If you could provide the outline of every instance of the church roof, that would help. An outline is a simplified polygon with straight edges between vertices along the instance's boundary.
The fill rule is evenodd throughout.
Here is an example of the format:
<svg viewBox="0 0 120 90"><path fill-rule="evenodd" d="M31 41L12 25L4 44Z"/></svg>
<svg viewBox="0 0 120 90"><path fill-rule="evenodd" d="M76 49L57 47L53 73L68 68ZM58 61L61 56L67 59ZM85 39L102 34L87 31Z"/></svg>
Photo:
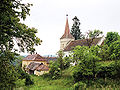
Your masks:
<svg viewBox="0 0 120 90"><path fill-rule="evenodd" d="M87 39L81 39L79 40L71 41L69 45L64 48L64 51L70 51L74 49L74 47L79 46L77 45L84 46L88 46ZM100 38L95 38L92 43L91 45L97 45L97 44L101 39L103 37L98 37ZM89 38L89 40L90 40L90 39ZM103 44L103 43L102 42L102 44Z"/></svg>
<svg viewBox="0 0 120 90"><path fill-rule="evenodd" d="M38 54L32 54L34 55L29 55L22 60L27 60L40 61L46 61L46 59Z"/></svg>
<svg viewBox="0 0 120 90"><path fill-rule="evenodd" d="M66 18L66 20L65 31L63 35L60 39L67 38L69 38L74 39L74 38L70 33L68 21L68 18Z"/></svg>

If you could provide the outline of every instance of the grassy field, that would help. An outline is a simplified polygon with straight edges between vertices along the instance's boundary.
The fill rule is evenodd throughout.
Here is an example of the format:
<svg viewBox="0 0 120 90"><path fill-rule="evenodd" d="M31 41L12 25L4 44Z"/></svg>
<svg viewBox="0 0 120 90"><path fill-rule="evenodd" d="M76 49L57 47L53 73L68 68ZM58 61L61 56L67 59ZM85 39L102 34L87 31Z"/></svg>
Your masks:
<svg viewBox="0 0 120 90"><path fill-rule="evenodd" d="M48 77L49 78L44 78L43 76L39 76L31 75L32 80L33 78L34 83L34 85L26 86L25 86L24 82L25 82L24 78L23 80L19 80L15 83L17 84L15 89L13 90L75 90L74 85L74 81L72 75L73 67L71 67L63 71L62 77L60 77L60 78L56 80L52 80ZM107 78L105 82L104 79L97 79L99 80L91 81L90 80L90 85L88 85L87 80L81 81L81 82L86 84L86 86L84 87L82 87L78 90L120 90L120 80L108 79ZM100 62L103 63L105 65L107 65L111 63L112 62Z"/></svg>
<svg viewBox="0 0 120 90"><path fill-rule="evenodd" d="M73 86L74 82L73 81L72 75L71 77L72 72L72 68L70 68L68 69L63 71L63 74L61 78L56 80L52 80L49 78L44 78L43 76L39 76L31 75L32 80L33 78L34 84L35 85L25 86L24 82L25 82L24 78L23 80L19 80L16 82L17 86L16 84L17 87L13 90L62 90L60 89L65 90L73 90L74 87Z"/></svg>

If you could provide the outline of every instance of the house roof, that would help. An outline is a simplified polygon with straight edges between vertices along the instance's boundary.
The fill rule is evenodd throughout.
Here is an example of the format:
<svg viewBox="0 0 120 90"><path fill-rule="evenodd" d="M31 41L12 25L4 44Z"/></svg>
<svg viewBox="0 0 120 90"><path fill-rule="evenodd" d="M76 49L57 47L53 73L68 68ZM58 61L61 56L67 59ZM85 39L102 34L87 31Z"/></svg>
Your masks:
<svg viewBox="0 0 120 90"><path fill-rule="evenodd" d="M34 55L29 55L22 60L27 60L40 61L46 61L46 59L38 54L32 54Z"/></svg>
<svg viewBox="0 0 120 90"><path fill-rule="evenodd" d="M43 64L41 65L35 70L40 71L49 71L49 67Z"/></svg>
<svg viewBox="0 0 120 90"><path fill-rule="evenodd" d="M74 49L74 47L79 46L77 45L84 46L88 46L87 39L82 39L79 40L71 41L69 45L65 47L63 51L70 51ZM97 45L97 44L101 39L102 37L98 38L93 39L93 41L91 45ZM92 40L90 39L88 39L88 40Z"/></svg>
<svg viewBox="0 0 120 90"><path fill-rule="evenodd" d="M43 71L48 71L49 69L49 67L41 63L38 63L32 62L26 67L30 70L36 71L34 70Z"/></svg>
<svg viewBox="0 0 120 90"><path fill-rule="evenodd" d="M38 63L32 62L26 67L29 69L34 71L35 70L37 69L35 68L39 68L37 67L41 65L41 63Z"/></svg>
<svg viewBox="0 0 120 90"><path fill-rule="evenodd" d="M66 18L66 20L65 31L63 35L60 39L67 38L69 38L74 39L74 38L70 33L68 21L68 18Z"/></svg>

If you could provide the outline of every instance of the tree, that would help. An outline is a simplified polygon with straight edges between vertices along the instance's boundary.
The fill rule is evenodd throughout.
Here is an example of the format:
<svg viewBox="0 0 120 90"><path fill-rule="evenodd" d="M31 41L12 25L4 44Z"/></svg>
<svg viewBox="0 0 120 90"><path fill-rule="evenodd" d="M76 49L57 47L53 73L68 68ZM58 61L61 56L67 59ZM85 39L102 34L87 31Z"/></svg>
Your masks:
<svg viewBox="0 0 120 90"><path fill-rule="evenodd" d="M59 67L59 63L56 61L52 62L50 62L50 69L49 73L51 78L54 79L56 79L60 77L61 75L61 69Z"/></svg>
<svg viewBox="0 0 120 90"><path fill-rule="evenodd" d="M33 28L30 28L24 24L20 22L21 19L25 20L27 15L31 15L29 13L31 4L24 4L23 5L22 0L2 0L0 3L0 36L0 67L3 68L0 72L0 80L3 82L0 82L0 87L1 89L8 88L8 89L12 88L13 85L14 87L14 83L16 79L16 74L14 73L15 69L15 68L12 63L15 58L17 52L15 51L25 52L23 51L27 50L27 52L34 53L35 51L34 45L40 45L41 41L35 34L37 33L37 29ZM19 48L20 49L15 48L15 42Z"/></svg>
<svg viewBox="0 0 120 90"><path fill-rule="evenodd" d="M63 58L64 54L63 51L58 51L57 56L58 54L57 62L59 63L59 67L62 71L64 68L64 63Z"/></svg>
<svg viewBox="0 0 120 90"><path fill-rule="evenodd" d="M110 46L112 42L119 40L120 40L120 37L118 33L116 32L108 32L105 40L105 45L106 43L109 47Z"/></svg>
<svg viewBox="0 0 120 90"><path fill-rule="evenodd" d="M92 46L92 47L85 50L85 49L81 51L83 51L85 52L82 52L82 54L80 58L81 58L77 66L75 66L73 73L74 80L77 82L78 81L82 79L88 79L88 82L90 78L95 78L98 70L98 65L99 67L98 61L101 59L98 57L99 51L99 47L97 46ZM80 56L81 52L80 52L78 52ZM82 50L78 50L80 51Z"/></svg>
<svg viewBox="0 0 120 90"><path fill-rule="evenodd" d="M111 59L116 60L120 60L120 40L116 40L118 41L114 41L113 44L112 42L109 48L110 55Z"/></svg>
<svg viewBox="0 0 120 90"><path fill-rule="evenodd" d="M84 53L85 52L87 52L88 48L89 47L83 46L76 46L73 51L73 55L71 56L73 56L72 60L74 64L75 62L75 65L78 65L81 60L83 59Z"/></svg>
<svg viewBox="0 0 120 90"><path fill-rule="evenodd" d="M109 60L110 58L109 53L110 55L109 50L109 48L107 44L103 44L105 45L99 46L100 48L100 52L99 57L103 59L101 60Z"/></svg>
<svg viewBox="0 0 120 90"><path fill-rule="evenodd" d="M71 33L75 39L75 40L80 39L81 39L85 36L82 35L82 33L79 28L80 24L79 20L76 16L72 19L73 21L73 25L71 29Z"/></svg>
<svg viewBox="0 0 120 90"><path fill-rule="evenodd" d="M87 44L89 47L90 48L93 41L93 40L103 33L102 31L98 30L91 31L89 30L86 35Z"/></svg>

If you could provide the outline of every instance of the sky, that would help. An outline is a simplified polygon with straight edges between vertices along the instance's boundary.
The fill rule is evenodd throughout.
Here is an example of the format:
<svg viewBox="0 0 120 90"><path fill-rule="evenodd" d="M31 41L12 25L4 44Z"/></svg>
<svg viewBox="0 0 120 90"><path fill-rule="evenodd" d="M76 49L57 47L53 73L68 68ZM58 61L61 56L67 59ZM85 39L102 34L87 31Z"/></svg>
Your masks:
<svg viewBox="0 0 120 90"><path fill-rule="evenodd" d="M66 14L68 14L68 16L69 28L71 29L73 22L72 20L76 15L80 21L81 25L80 26L81 31L84 35L88 30L93 30L98 29L104 32L103 33L105 36L106 34L106 33L111 31L120 33L120 0L25 0L22 2L27 3L32 3L33 5L34 6L30 7L31 11L30 12L30 16L27 16L26 20L25 21L21 21L30 27L35 27L38 31L38 33L36 35L43 41L40 46L35 46L37 53L43 56L46 55L56 55L60 48L60 37L64 34L66 19ZM25 55L28 53L21 53L21 55Z"/></svg>

